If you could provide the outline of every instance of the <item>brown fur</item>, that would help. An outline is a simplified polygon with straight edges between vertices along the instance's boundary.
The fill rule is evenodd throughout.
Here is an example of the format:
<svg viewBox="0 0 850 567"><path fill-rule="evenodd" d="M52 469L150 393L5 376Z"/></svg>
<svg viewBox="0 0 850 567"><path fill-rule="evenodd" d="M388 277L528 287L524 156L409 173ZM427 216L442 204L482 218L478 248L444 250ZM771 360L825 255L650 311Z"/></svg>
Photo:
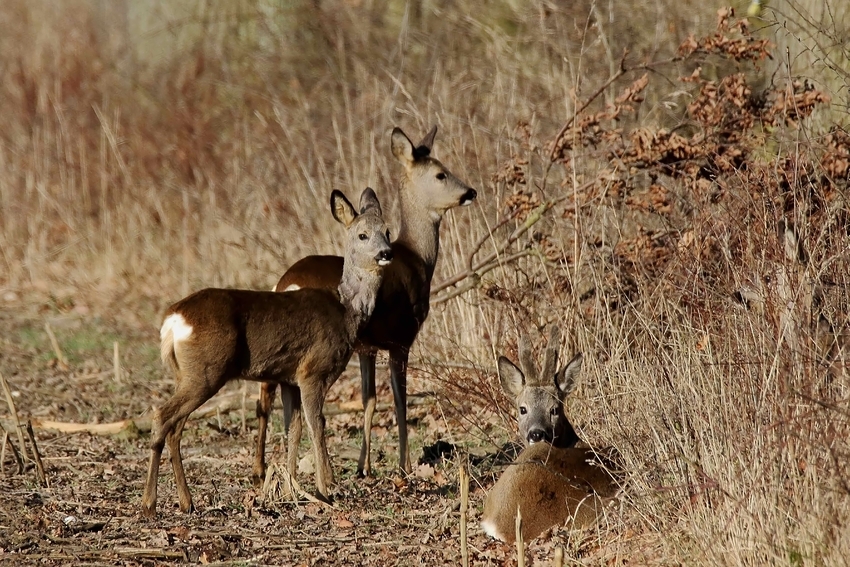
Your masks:
<svg viewBox="0 0 850 567"><path fill-rule="evenodd" d="M158 470L163 446L168 443L181 510L189 513L193 508L180 453L182 430L189 415L230 380L243 379L284 384L300 389L299 404L303 406L316 460L316 482L319 493L326 498L333 476L325 443L322 408L327 391L340 375L352 353L357 334L371 315L385 262L391 259L389 242L379 203L370 188L361 196L361 212L359 216L341 193L335 191L331 199L335 217L347 226L346 259L338 292L324 289L305 289L286 294L232 289L204 289L172 305L166 312L161 338L161 355L176 377L176 392L155 413L148 473L141 510L146 517L155 515Z"/></svg>
<svg viewBox="0 0 850 567"><path fill-rule="evenodd" d="M568 523L576 527L588 527L595 524L605 503L617 493L618 483L610 471L610 464L590 449L578 448L557 448L545 443L537 443L523 450L517 458L505 471L487 495L481 519L482 528L489 536L508 542L515 541L515 525L517 510L521 511L523 539L527 541L536 537L551 527Z"/></svg>
<svg viewBox="0 0 850 567"><path fill-rule="evenodd" d="M437 160L429 156L436 132L436 127L415 147L400 129L394 129L392 137L393 153L405 169L399 192L402 215L398 239L392 243L394 261L386 270L372 319L361 334L357 349L360 354L364 415L364 436L358 468L361 474L370 475L370 432L375 403L375 355L378 350L388 350L390 357L390 368L399 433L399 466L406 471L410 470L407 442L406 405L406 371L409 351L428 315L431 281L439 250L439 229L442 216L449 209L475 199L475 191L455 177ZM282 276L275 290L286 291L289 286L333 288L338 285L341 274L341 262L336 256L309 256L298 261ZM275 389L275 383L262 384L257 409L259 432L253 472L255 484L261 483L265 473L264 449L267 425ZM296 389L283 387L281 394L284 407L284 420L288 433L288 447L297 447L300 437L300 414L287 408L298 406L293 400L298 394ZM286 461L294 463L295 459L289 450Z"/></svg>

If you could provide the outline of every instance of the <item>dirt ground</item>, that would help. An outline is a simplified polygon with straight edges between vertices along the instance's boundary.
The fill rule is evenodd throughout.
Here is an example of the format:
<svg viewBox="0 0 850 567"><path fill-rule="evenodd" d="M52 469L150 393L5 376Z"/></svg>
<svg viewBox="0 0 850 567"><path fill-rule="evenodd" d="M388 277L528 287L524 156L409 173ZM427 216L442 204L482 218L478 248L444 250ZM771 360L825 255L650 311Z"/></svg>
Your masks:
<svg viewBox="0 0 850 567"><path fill-rule="evenodd" d="M356 478L361 413L351 409L359 398L359 378L352 364L332 390L327 405L329 446L337 482L332 508L308 501L288 502L252 486L250 476L256 425L252 399L258 387L249 383L243 412L242 384L230 384L215 400L238 400L234 408L189 421L183 440L184 459L197 513L188 515L179 511L169 462L165 454L159 481L158 518L148 521L139 513L148 453L146 432L112 435L58 432L38 425L46 420L92 424L142 417L171 393L171 378L163 374L158 361L157 307L144 302L116 317L71 300L25 300L7 293L0 316L3 329L0 371L9 383L19 418L35 421L34 435L44 463L47 486L39 484L34 466L19 474L10 450L4 453L0 490L0 565L155 565L192 563L239 565L459 565L461 554L457 456L419 467L406 479L397 470L397 435L391 411L379 411L376 417L373 478ZM485 537L477 523L485 492L500 469L489 459L472 459L468 540L472 565L515 564L515 548ZM418 462L426 445L449 433L440 427L442 411L437 402L414 378L409 388L417 399L410 412L413 462ZM568 545L570 556L599 558L602 548L600 537L561 530L528 546L528 558L550 561L555 547ZM282 424L277 410L273 424L271 463L280 459ZM391 397L387 379L379 379L379 403L388 407ZM3 402L0 417L5 429L15 436L11 413ZM122 371L116 380L114 363L114 343L118 343ZM66 364L60 361L44 324L49 324ZM461 448L485 455L487 448L465 446L463 439L453 439ZM298 478L306 489L312 489L312 475L301 472ZM307 439L302 442L301 455L309 453Z"/></svg>

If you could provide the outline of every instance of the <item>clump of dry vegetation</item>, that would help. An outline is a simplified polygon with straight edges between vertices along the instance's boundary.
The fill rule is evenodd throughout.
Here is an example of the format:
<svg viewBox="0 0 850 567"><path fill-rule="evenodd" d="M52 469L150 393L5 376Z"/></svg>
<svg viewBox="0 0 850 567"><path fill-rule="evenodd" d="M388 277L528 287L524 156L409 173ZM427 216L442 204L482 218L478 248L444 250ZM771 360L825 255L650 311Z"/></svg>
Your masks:
<svg viewBox="0 0 850 567"><path fill-rule="evenodd" d="M850 367L849 360L850 135L847 130L848 52L833 39L847 36L850 11L842 2L772 2L759 21L738 20L731 10L672 0L643 5L518 2L460 11L445 2L241 2L151 3L143 9L121 2L70 1L59 9L47 2L5 2L0 9L0 105L5 111L0 138L0 286L60 312L81 311L129 320L154 341L160 307L200 286L220 285L268 288L288 265L304 254L337 252L340 244L325 205L331 187L351 193L373 185L393 218L394 168L387 135L396 123L410 132L440 125L435 154L480 193L474 209L455 211L446 219L430 319L414 350L417 389L436 392L440 404L419 433L423 445L442 438L475 451L490 450L511 436L511 416L493 373L495 354L513 353L519 332L537 339L552 320L567 331L566 350L586 353L582 383L568 412L584 440L617 448L631 473L620 504L595 535L555 532L549 541L592 563L638 563L842 565L850 554ZM507 551L481 539L476 563L504 562ZM148 394L147 371L137 370L126 384ZM443 522L431 538L456 538L452 522ZM416 499L393 493L393 501L415 507ZM492 476L478 470L477 483L486 487ZM788 30L808 30L798 44ZM546 558L550 547L531 549Z"/></svg>

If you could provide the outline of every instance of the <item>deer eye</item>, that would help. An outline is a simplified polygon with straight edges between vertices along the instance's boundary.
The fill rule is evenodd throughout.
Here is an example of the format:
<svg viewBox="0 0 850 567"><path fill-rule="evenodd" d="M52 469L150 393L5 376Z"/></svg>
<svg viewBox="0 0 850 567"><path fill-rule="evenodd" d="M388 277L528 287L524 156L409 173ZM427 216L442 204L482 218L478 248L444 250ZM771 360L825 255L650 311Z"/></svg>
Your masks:
<svg viewBox="0 0 850 567"><path fill-rule="evenodd" d="M360 233L358 236L358 238L362 241L367 240L368 237L366 233Z"/></svg>
<svg viewBox="0 0 850 567"><path fill-rule="evenodd" d="M558 412L556 407L554 407L550 410L550 414L553 416L556 416Z"/></svg>
<svg viewBox="0 0 850 567"><path fill-rule="evenodd" d="M521 406L519 409L520 414L522 415L526 415L527 413L527 409L525 406Z"/></svg>
<svg viewBox="0 0 850 567"><path fill-rule="evenodd" d="M387 229L386 233L386 237L388 241L390 238L390 233L389 229Z"/></svg>
<svg viewBox="0 0 850 567"><path fill-rule="evenodd" d="M446 175L444 172L439 172L436 176L437 179L443 181L441 180L445 180L447 176Z"/></svg>

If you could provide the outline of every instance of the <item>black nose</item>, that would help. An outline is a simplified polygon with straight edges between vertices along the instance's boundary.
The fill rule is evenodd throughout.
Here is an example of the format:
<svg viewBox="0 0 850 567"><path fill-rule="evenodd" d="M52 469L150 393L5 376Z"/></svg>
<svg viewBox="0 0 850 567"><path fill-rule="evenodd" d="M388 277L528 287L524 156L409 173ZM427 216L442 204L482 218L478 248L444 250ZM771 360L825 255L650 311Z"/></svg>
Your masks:
<svg viewBox="0 0 850 567"><path fill-rule="evenodd" d="M546 435L543 429L535 429L528 432L527 439L530 444L536 443L546 440Z"/></svg>
<svg viewBox="0 0 850 567"><path fill-rule="evenodd" d="M376 261L380 262L384 262L389 263L393 258L393 254L391 250L385 250L378 253L376 257Z"/></svg>
<svg viewBox="0 0 850 567"><path fill-rule="evenodd" d="M477 197L477 193L474 189L470 189L461 197L460 202L461 205L467 205L471 203Z"/></svg>

